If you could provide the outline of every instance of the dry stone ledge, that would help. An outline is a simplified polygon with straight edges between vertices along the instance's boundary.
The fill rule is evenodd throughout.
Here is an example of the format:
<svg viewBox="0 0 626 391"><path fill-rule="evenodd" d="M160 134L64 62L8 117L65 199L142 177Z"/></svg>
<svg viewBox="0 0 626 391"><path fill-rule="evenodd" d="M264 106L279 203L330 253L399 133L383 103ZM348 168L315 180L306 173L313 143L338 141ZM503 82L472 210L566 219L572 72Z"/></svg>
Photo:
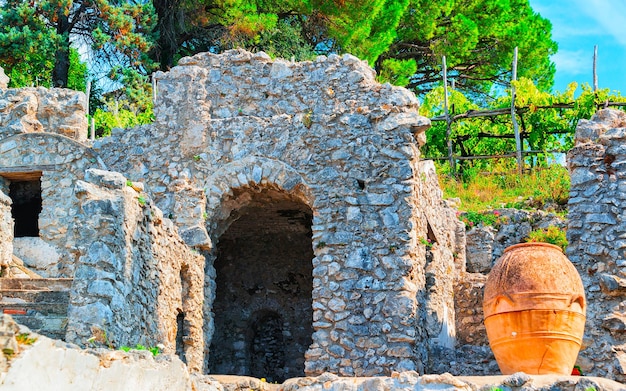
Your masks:
<svg viewBox="0 0 626 391"><path fill-rule="evenodd" d="M17 325L9 315L1 315L0 320L0 345L4 351L0 358L0 390L101 391L131 390L136 391L350 391L418 391L437 390L486 391L494 389L528 391L546 390L577 391L592 389L599 391L616 391L625 389L623 385L604 378L568 376L532 376L522 373L506 376L453 376L448 373L421 376L413 371L394 373L388 377L342 377L329 373L314 377L292 378L281 384L271 384L262 379L241 376L189 374L187 366L174 355L160 354L155 357L148 351L128 351L101 349L81 349L75 345L51 339L32 332L26 327Z"/></svg>

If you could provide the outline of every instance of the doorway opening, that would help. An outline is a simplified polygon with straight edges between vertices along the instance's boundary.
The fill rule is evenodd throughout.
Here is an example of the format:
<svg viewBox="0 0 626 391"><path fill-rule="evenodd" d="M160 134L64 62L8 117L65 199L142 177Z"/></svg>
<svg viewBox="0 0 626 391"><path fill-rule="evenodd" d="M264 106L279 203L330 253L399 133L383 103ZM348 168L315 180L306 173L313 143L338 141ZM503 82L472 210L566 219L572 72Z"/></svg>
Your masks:
<svg viewBox="0 0 626 391"><path fill-rule="evenodd" d="M36 179L22 180L17 179L10 182L9 189L9 196L12 201L11 213L14 220L14 237L39 237L39 216L42 210L42 200L41 181L39 176Z"/></svg>
<svg viewBox="0 0 626 391"><path fill-rule="evenodd" d="M228 226L220 237L216 247L216 295L213 307L215 329L210 350L208 367L210 373L245 375L266 379L270 382L281 382L288 378L304 376L304 355L312 341L312 261L313 257L311 224L312 212L308 206L286 193L271 189L240 189L234 192Z"/></svg>

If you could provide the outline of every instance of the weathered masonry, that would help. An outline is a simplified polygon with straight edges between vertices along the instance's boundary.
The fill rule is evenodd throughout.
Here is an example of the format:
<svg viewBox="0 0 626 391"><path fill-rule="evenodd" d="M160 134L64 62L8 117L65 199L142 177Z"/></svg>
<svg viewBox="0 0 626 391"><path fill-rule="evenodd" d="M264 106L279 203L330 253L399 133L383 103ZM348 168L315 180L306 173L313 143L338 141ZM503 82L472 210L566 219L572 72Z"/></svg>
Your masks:
<svg viewBox="0 0 626 391"><path fill-rule="evenodd" d="M230 51L220 55L202 54L183 59L170 72L158 74L154 124L115 132L91 144L85 138L83 95L63 91L54 103L41 97L58 90L1 90L3 101L32 104L21 118L14 109L0 130L0 226L2 262L7 266L19 240L12 225L30 221L29 241L53 257L21 256L26 266L43 276L73 278L69 299L66 339L79 344L150 345L163 344L168 352L177 352L194 371L262 376L274 381L328 371L348 376L380 375L402 370L428 371L429 360L437 349L455 347L454 278L464 268L463 231L452 210L443 204L432 163L420 161L419 147L430 122L417 114L418 101L408 90L378 83L367 64L350 55L322 57L313 62L293 63L243 51ZM37 219L11 211L27 201L41 206ZM72 111L55 122L42 116ZM65 101L81 103L64 109Z"/></svg>

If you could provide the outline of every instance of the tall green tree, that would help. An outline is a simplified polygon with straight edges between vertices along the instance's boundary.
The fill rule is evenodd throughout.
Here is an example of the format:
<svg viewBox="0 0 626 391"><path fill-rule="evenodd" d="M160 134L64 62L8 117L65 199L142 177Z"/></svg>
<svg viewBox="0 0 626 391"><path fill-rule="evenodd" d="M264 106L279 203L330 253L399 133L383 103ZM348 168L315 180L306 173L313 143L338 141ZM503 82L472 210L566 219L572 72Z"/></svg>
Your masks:
<svg viewBox="0 0 626 391"><path fill-rule="evenodd" d="M551 39L551 23L533 11L527 0L446 0L435 2L428 0L411 0L408 10L404 14L397 31L398 37L386 52L378 58L377 69L384 72L386 67L400 61L414 61L416 71L410 77L409 87L422 94L434 88L441 80L441 58L446 55L449 76L455 79L457 88L467 93L480 96L489 92L494 84L505 86L509 83L513 50L517 45L520 55L517 75L527 77L534 81L540 89L547 90L552 87L555 68L549 57L557 51L557 44Z"/></svg>
<svg viewBox="0 0 626 391"><path fill-rule="evenodd" d="M78 47L82 45L91 49L96 61L106 61L129 67L142 68L150 67L150 63L146 55L150 45L150 39L145 35L152 31L154 15L151 3L139 0L122 2L111 0L43 0L37 1L5 0L0 7L0 62L10 66L29 59L37 68L47 68L53 62L51 77L53 86L68 87L72 42Z"/></svg>
<svg viewBox="0 0 626 391"><path fill-rule="evenodd" d="M200 51L212 51L216 52L235 47L269 51L278 56L290 58L304 55L298 48L304 47L306 52L350 52L368 61L373 65L378 56L386 50L396 37L396 28L408 6L410 0L376 0L367 2L352 0L284 0L205 0L197 2L185 0L153 0L158 19L156 28L157 44L151 54L163 70L171 67L180 56L193 54Z"/></svg>
<svg viewBox="0 0 626 391"><path fill-rule="evenodd" d="M549 55L556 53L557 45L551 38L551 24L531 9L528 0L446 0L435 2L428 0L305 0L301 1L253 0L153 0L159 19L155 32L158 38L153 57L165 70L173 65L178 57L206 50L217 52L234 47L271 51L275 55L289 58L294 55L289 45L295 44L318 53L337 53L350 52L369 62L379 73L379 79L410 87L418 94L426 93L441 81L441 56L447 56L450 76L456 79L457 88L475 96L485 96L494 84L508 87L513 49L517 45L520 55L518 73L533 80L542 89L550 89L555 71ZM273 33L289 30L292 39ZM266 38L273 35L272 44ZM275 41L281 44L272 46Z"/></svg>

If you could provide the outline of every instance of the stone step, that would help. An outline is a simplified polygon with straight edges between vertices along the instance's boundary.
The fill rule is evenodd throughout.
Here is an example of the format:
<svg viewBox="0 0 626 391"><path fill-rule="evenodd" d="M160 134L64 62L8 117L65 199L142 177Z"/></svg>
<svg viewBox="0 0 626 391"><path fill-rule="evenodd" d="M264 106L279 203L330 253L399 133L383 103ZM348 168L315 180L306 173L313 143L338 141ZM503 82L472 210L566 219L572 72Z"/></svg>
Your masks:
<svg viewBox="0 0 626 391"><path fill-rule="evenodd" d="M0 306L6 304L29 303L40 303L63 304L69 303L69 291L57 291L16 289L14 290L0 290Z"/></svg>
<svg viewBox="0 0 626 391"><path fill-rule="evenodd" d="M34 315L38 313L45 316L51 315L62 316L67 316L68 303L0 303L0 308L3 313L13 315L11 316L22 315Z"/></svg>
<svg viewBox="0 0 626 391"><path fill-rule="evenodd" d="M33 331L51 338L58 339L64 339L67 325L67 316L55 316L51 315L45 316L38 313L34 315L12 315L13 319L18 323L26 326Z"/></svg>
<svg viewBox="0 0 626 391"><path fill-rule="evenodd" d="M0 278L0 290L38 290L61 291L68 291L70 290L73 279L69 278L34 278L30 279L24 278Z"/></svg>
<svg viewBox="0 0 626 391"><path fill-rule="evenodd" d="M0 311L6 314L10 314L17 323L25 325L35 332L56 339L64 339L67 325L67 313L72 279L40 278L25 279L11 278L0 278Z"/></svg>

